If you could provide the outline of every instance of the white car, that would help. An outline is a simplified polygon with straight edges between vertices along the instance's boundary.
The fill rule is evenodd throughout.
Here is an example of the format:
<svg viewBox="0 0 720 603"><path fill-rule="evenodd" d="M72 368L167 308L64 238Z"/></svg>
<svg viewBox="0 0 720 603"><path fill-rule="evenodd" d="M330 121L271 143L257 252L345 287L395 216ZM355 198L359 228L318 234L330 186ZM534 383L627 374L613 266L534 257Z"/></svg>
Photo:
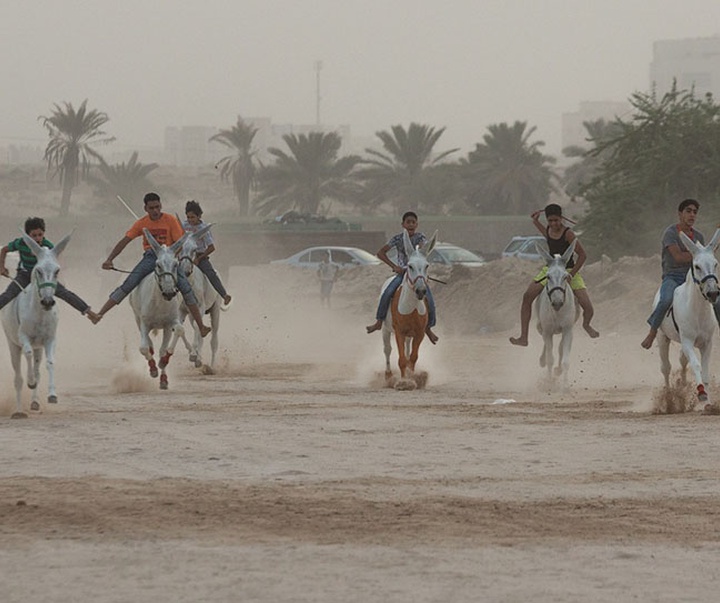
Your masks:
<svg viewBox="0 0 720 603"><path fill-rule="evenodd" d="M287 258L271 261L271 264L278 265L286 265L306 268L317 269L322 261L330 254L331 261L337 264L342 268L347 268L355 266L367 266L380 264L381 262L376 256L363 249L354 247L332 246L317 246L300 251Z"/></svg>
<svg viewBox="0 0 720 603"><path fill-rule="evenodd" d="M532 235L530 236L514 236L502 252L500 257L518 257L523 259L536 260L545 260L536 249L536 243L546 245L545 237L538 235Z"/></svg>
<svg viewBox="0 0 720 603"><path fill-rule="evenodd" d="M484 258L473 252L458 246L446 243L437 243L435 247L428 257L430 263L445 265L461 265L471 267L483 266L486 262Z"/></svg>

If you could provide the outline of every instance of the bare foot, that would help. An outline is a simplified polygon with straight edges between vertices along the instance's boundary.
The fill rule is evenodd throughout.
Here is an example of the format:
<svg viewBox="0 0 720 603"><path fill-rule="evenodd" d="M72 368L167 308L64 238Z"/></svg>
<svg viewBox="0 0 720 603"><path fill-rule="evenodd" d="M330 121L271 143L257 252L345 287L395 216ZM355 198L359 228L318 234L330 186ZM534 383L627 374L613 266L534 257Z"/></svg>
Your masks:
<svg viewBox="0 0 720 603"><path fill-rule="evenodd" d="M433 345L435 345L439 339L437 335L432 332L431 328L427 327L425 332L428 338Z"/></svg>
<svg viewBox="0 0 720 603"><path fill-rule="evenodd" d="M583 327L591 338L598 338L600 334L599 333L598 331L588 324L587 325L583 325Z"/></svg>
<svg viewBox="0 0 720 603"><path fill-rule="evenodd" d="M96 313L90 309L88 309L85 314L88 318L93 324L97 324L101 321L102 315Z"/></svg>
<svg viewBox="0 0 720 603"><path fill-rule="evenodd" d="M528 347L528 343L527 338L517 337L519 338L511 337L510 336L509 341L514 345L520 346L524 347Z"/></svg>
<svg viewBox="0 0 720 603"><path fill-rule="evenodd" d="M645 349L650 349L654 341L656 336L656 332L651 330L649 334L646 337L641 343L641 347Z"/></svg>
<svg viewBox="0 0 720 603"><path fill-rule="evenodd" d="M202 338L206 337L211 331L211 327L204 325L200 325L199 329Z"/></svg>
<svg viewBox="0 0 720 603"><path fill-rule="evenodd" d="M382 327L382 321L378 320L372 325L366 327L366 332L369 334L376 331L381 329Z"/></svg>
<svg viewBox="0 0 720 603"><path fill-rule="evenodd" d="M232 300L232 297L228 294L223 298L223 302L226 306L230 304Z"/></svg>

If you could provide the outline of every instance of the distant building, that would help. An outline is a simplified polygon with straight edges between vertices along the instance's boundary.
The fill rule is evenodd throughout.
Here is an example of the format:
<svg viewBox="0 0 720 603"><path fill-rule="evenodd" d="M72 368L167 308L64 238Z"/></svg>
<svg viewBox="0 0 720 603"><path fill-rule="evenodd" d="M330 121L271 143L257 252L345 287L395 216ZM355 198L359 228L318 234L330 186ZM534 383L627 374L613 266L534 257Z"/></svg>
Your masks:
<svg viewBox="0 0 720 603"><path fill-rule="evenodd" d="M562 113L562 124L561 143L563 149L570 146L576 146L590 148L590 144L586 141L588 134L583 123L604 119L607 123L617 118L625 118L632 108L628 101L586 101L581 103L577 112Z"/></svg>
<svg viewBox="0 0 720 603"><path fill-rule="evenodd" d="M220 131L218 127L205 126L186 126L182 127L167 127L165 131L164 154L169 164L183 166L188 165L192 166L213 165L222 158L232 153L232 149L216 141L211 142L210 138ZM273 124L269 117L242 117L245 123L257 129L252 145L257 151L258 159L266 163L272 160L272 156L268 153L268 149L273 147L288 151L287 146L282 137L287 134L308 134L312 132L337 132L341 137L343 142L339 154L343 155L358 151L352 150L350 125L337 126L294 124Z"/></svg>
<svg viewBox="0 0 720 603"><path fill-rule="evenodd" d="M653 45L653 59L650 66L650 83L655 86L658 94L663 94L671 89L673 80L677 81L677 88L689 90L694 87L696 97L701 97L708 93L712 93L716 101L720 98L720 35L715 37L656 41Z"/></svg>

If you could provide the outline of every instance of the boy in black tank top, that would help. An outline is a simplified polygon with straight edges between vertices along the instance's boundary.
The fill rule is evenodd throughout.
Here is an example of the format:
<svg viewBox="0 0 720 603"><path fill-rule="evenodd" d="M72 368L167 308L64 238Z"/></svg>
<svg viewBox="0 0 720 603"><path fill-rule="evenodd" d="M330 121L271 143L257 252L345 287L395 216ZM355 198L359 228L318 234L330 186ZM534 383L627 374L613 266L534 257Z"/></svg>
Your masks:
<svg viewBox="0 0 720 603"><path fill-rule="evenodd" d="M540 222L539 217L543 210L532 212L531 217L536 228L545 238L551 255L564 253L576 237L575 233L568 227L563 226L562 208L556 204L548 204L544 210L547 221L547 227ZM583 327L591 338L596 338L600 334L590 325L594 311L583 280L579 273L580 269L586 261L586 253L578 239L574 250L577 259L571 258L566 266L569 274L571 287L583 312ZM545 266L529 285L523 296L520 315L521 319L521 333L519 337L511 337L510 342L515 345L528 346L528 334L532 311L532 303L542 291L546 280L547 266Z"/></svg>

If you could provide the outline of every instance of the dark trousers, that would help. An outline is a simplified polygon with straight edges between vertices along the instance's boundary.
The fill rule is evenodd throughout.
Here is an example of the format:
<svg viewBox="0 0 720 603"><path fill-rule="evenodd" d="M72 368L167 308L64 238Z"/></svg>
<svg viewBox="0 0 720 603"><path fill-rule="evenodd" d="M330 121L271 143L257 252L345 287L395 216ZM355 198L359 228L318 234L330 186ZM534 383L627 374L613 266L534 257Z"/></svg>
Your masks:
<svg viewBox="0 0 720 603"><path fill-rule="evenodd" d="M31 282L31 273L25 270L18 269L14 280L0 296L0 309L7 305L11 301L18 296L20 292L28 286ZM77 295L58 282L55 292L55 296L64 301L83 314L89 309L89 305Z"/></svg>

